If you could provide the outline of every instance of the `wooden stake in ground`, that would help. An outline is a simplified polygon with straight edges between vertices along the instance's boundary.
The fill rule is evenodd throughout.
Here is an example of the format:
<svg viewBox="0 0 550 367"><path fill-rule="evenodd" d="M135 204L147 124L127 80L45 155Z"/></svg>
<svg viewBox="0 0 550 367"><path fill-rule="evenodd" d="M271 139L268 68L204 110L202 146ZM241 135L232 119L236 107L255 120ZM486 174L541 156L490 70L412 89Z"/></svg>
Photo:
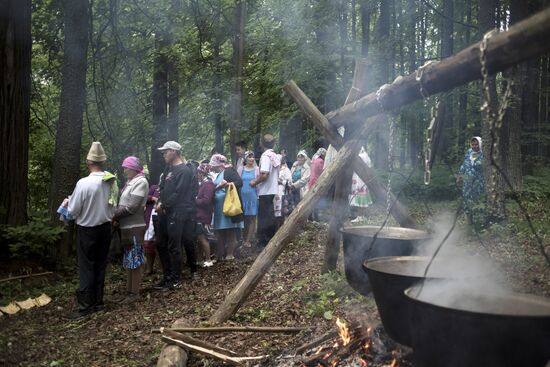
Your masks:
<svg viewBox="0 0 550 367"><path fill-rule="evenodd" d="M258 256L245 275L233 289L210 319L211 323L221 323L230 318L240 307L255 287L269 270L274 262L280 255L286 246L294 236L297 230L301 228L315 205L334 183L335 179L343 170L347 162L358 154L361 147L361 140L353 140L348 141L340 150L333 163L322 173L313 189L309 191L270 241L263 251ZM365 124L357 134L357 139L363 139L372 129L372 124Z"/></svg>
<svg viewBox="0 0 550 367"><path fill-rule="evenodd" d="M187 365L188 357L187 350L175 344L171 344L164 347L161 352L158 359L157 363L157 367L184 367ZM184 319L178 319L172 324L172 328L177 328L184 327L188 326L188 322Z"/></svg>
<svg viewBox="0 0 550 367"><path fill-rule="evenodd" d="M321 132L331 145L336 149L340 149L344 142L343 138L338 133L335 127L330 124L328 120L317 108L305 94L296 84L294 81L289 81L283 88L286 94L290 96L300 109ZM387 196L387 190L376 180L376 172L365 164L357 155L353 160L353 170L368 186L370 191L378 201L385 201ZM408 213L407 209L397 200L392 193L391 200L395 203L390 211L393 216L401 226L409 228L416 228L416 223ZM374 130L375 124L385 122L385 116L380 116L369 120L364 124L372 124Z"/></svg>

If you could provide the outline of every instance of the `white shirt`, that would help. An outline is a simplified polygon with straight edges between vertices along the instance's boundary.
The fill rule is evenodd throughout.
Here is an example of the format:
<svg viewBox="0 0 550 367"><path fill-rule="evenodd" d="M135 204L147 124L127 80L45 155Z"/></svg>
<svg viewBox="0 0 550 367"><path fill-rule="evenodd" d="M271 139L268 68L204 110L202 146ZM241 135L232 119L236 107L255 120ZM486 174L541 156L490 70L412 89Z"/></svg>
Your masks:
<svg viewBox="0 0 550 367"><path fill-rule="evenodd" d="M71 215L76 219L76 224L85 227L94 227L111 221L113 214L113 209L108 203L110 184L102 180L105 172L93 172L88 176L79 180L72 194L69 199L68 210Z"/></svg>
<svg viewBox="0 0 550 367"><path fill-rule="evenodd" d="M269 173L269 174L266 180L259 183L258 186L258 196L267 195L274 195L278 194L278 183L279 173L280 167L273 167L271 160L264 152L260 159L260 163L259 167L260 173Z"/></svg>

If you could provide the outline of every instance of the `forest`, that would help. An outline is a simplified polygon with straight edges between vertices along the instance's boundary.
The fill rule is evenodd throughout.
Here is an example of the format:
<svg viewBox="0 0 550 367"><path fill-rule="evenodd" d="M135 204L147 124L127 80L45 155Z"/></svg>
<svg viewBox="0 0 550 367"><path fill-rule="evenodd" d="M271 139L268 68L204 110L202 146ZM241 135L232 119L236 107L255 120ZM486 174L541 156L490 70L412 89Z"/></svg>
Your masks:
<svg viewBox="0 0 550 367"><path fill-rule="evenodd" d="M150 334L152 328L169 327L182 318L190 325L208 326L221 321L228 326L308 326L298 334L192 334L247 356L270 355L261 365L328 365L329 358L342 357L335 365L354 365L348 355L321 359L281 360L274 357L290 353L305 342L332 331L337 316L357 327L357 314L368 314L369 323L381 324L374 297L358 293L345 268L346 235L341 243L340 227L349 226L355 216L358 225L413 227L437 234L438 242L432 261L449 237L462 251L485 256L503 272L503 278L513 291L535 295L545 301L543 322L550 325L550 47L545 44L550 32L542 20L549 16L549 0L0 0L0 306L48 293L52 304L9 314L0 307L0 364L14 366L125 366L160 365L167 337ZM185 279L183 289L159 294L153 287L163 270L144 278L139 301L132 304L106 304L108 312L77 322L62 319L74 304L74 289L78 286L77 225L60 222L58 208L88 171L86 155L93 142L101 142L107 157L105 169L117 175L119 188L126 187L125 171L120 163L130 155L140 159L150 184L157 184L166 164L159 149L167 141L178 141L185 159L200 162L218 152L237 162L236 144L244 141L250 151L261 152L263 135L274 135L277 152L286 151L292 163L303 149L310 155L339 141L342 169L320 176L318 189L309 191L262 252L240 247L236 262L220 262L211 269L199 269L200 281ZM362 175L374 202L359 216L338 200L358 163L354 158L362 145L368 154L371 166ZM474 136L483 147L483 199L468 209L459 175ZM409 348L393 341L382 331L376 357L354 353L373 366L419 366ZM116 296L126 285L124 269L115 261L107 266L106 294ZM222 359L183 347L186 366L222 366ZM417 84L414 97L398 101L399 88L412 80ZM444 60L461 71L463 75L445 75ZM324 201L319 220L310 220L318 199ZM498 37L518 25L524 28L508 37ZM459 52L474 45L475 59ZM346 125L346 134L335 137L336 127ZM438 91L427 86L439 77ZM374 115L384 116L384 123L373 123ZM354 88L361 95L351 100ZM355 87L361 74L361 91Z"/></svg>

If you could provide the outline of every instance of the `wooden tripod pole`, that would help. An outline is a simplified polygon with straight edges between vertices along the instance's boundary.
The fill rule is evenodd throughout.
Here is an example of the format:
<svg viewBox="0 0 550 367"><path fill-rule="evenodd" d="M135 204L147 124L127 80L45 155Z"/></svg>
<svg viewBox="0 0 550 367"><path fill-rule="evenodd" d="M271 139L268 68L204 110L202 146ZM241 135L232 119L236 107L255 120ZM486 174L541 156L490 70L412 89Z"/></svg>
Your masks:
<svg viewBox="0 0 550 367"><path fill-rule="evenodd" d="M328 191L349 161L356 157L361 147L361 138L367 136L372 129L373 124L365 124L358 132L356 139L346 142L339 151L332 165L323 172L315 186L306 195L287 219L265 248L258 256L245 275L232 290L218 309L212 316L209 321L213 323L221 323L228 319L237 311L283 251L285 247L294 236L297 230L301 228L315 205L324 194Z"/></svg>

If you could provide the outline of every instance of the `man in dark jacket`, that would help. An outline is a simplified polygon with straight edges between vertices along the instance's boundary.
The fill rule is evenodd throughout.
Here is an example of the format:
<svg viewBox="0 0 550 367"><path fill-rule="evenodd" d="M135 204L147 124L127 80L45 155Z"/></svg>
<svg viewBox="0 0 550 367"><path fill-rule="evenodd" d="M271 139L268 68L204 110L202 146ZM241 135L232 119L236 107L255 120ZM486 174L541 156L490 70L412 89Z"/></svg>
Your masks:
<svg viewBox="0 0 550 367"><path fill-rule="evenodd" d="M160 197L157 206L157 210L159 217L159 237L157 248L163 269L163 279L155 288L160 289L173 289L181 286L181 266L182 260L181 247L183 243L191 270L192 278L197 278L196 260L193 241L195 234L195 199L197 192L197 179L193 169L188 166L181 155L181 145L174 141L168 141L159 149L162 153L167 166L160 179Z"/></svg>

